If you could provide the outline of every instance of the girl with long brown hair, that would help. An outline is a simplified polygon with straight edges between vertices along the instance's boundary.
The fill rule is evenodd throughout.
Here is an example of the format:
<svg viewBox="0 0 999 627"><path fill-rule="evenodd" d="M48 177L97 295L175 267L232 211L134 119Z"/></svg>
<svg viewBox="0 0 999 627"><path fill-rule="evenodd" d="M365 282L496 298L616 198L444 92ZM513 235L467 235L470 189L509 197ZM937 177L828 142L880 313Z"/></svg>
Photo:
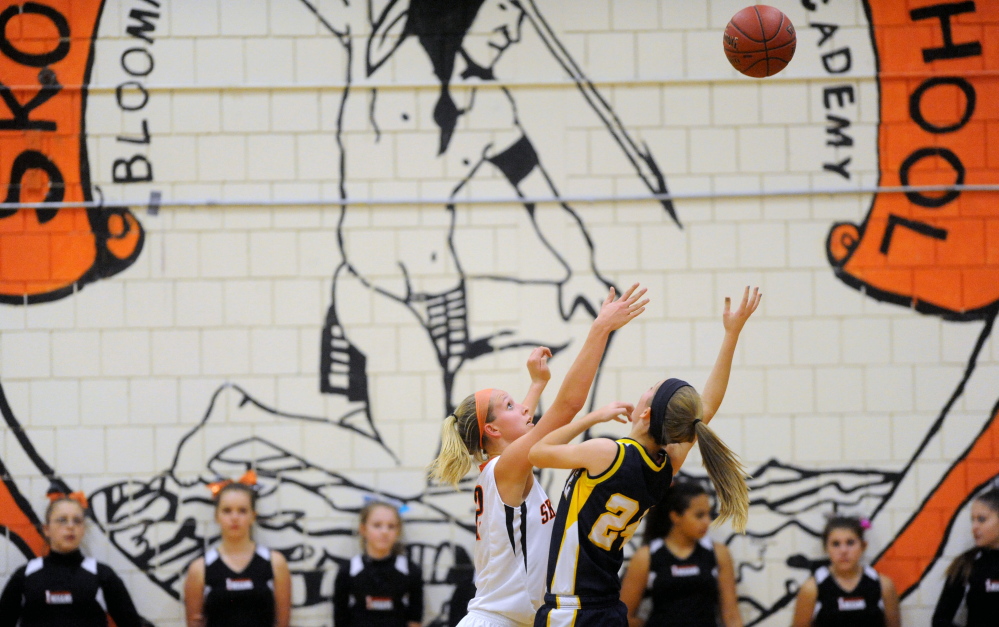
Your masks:
<svg viewBox="0 0 999 627"><path fill-rule="evenodd" d="M708 425L718 410L726 390L738 337L746 321L759 306L761 295L747 286L740 307L732 312L730 299L726 297L723 318L725 334L718 356L701 395L685 381L670 378L653 386L642 395L636 406L617 402L548 434L530 451L530 461L540 467L574 469L564 488L552 537L547 576L548 594L534 624L572 624L578 627L628 625L627 608L619 599L620 585L618 574L623 561L623 545L632 536L646 511L661 500L695 442L699 444L700 453L719 499L720 521L731 520L736 531L744 531L748 510L748 490L740 461ZM620 415L628 415L633 427L628 437L617 440L595 438L574 445L571 441L602 421L626 421Z"/></svg>
<svg viewBox="0 0 999 627"><path fill-rule="evenodd" d="M999 617L999 488L994 487L975 498L971 503L972 533L975 546L956 558L945 572L947 578L932 619L932 627L951 627L962 602L967 608L967 627L995 626Z"/></svg>

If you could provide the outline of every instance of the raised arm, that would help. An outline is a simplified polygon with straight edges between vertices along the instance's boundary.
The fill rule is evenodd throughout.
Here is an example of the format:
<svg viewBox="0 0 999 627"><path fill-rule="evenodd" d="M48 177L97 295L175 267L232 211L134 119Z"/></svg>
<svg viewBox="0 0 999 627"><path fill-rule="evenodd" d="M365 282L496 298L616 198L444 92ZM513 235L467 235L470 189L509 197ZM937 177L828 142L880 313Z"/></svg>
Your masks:
<svg viewBox="0 0 999 627"><path fill-rule="evenodd" d="M611 288L599 314L592 324L583 346L567 373L553 402L536 425L525 434L507 446L496 463L495 474L500 495L506 505L514 506L521 504L534 468L528 458L531 447L547 434L570 421L583 408L598 367L602 359L610 334L643 312L649 299L642 299L646 291L636 283L619 298L615 298L615 290Z"/></svg>
<svg viewBox="0 0 999 627"><path fill-rule="evenodd" d="M618 446L615 441L605 438L597 438L574 444L572 440L599 423L615 420L624 423L628 421L620 416L630 416L634 406L624 402L614 402L562 427L550 432L532 447L529 458L532 464L539 467L570 469L585 468L592 477L606 470L613 463L618 451Z"/></svg>
<svg viewBox="0 0 999 627"><path fill-rule="evenodd" d="M723 317L723 323L725 331L721 347L714 366L701 392L703 415L703 422L708 423L716 413L722 402L728 385L734 354L739 335L745 323L758 307L762 296L759 292L759 288L754 288L751 295L747 285L740 307L735 311L731 311L731 299L726 296Z"/></svg>
<svg viewBox="0 0 999 627"><path fill-rule="evenodd" d="M758 307L762 296L757 288L753 288L752 296L747 285L741 304L735 312L731 311L731 299L726 296L723 315L723 323L725 331L721 347L714 366L700 394L702 403L702 420L705 424L709 423L719 408L726 392L738 337L745 323ZM675 472L679 470L695 443L695 442L670 443L666 448Z"/></svg>
<svg viewBox="0 0 999 627"><path fill-rule="evenodd" d="M535 414L540 397L548 382L551 376L547 361L553 355L548 347L539 347L534 349L528 359L527 366L531 379L531 385L528 392L523 401L523 405L529 408L531 416Z"/></svg>

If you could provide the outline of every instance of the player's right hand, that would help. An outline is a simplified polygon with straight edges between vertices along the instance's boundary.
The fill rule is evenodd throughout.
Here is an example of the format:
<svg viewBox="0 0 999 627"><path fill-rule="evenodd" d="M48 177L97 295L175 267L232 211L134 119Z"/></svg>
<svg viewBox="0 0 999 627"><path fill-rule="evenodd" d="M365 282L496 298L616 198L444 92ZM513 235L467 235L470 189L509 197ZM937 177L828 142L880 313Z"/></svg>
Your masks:
<svg viewBox="0 0 999 627"><path fill-rule="evenodd" d="M615 289L611 287L598 315L594 323L606 325L611 331L619 329L644 311L649 299L643 297L647 291L645 287L640 288L639 284L635 283L619 298L615 298Z"/></svg>

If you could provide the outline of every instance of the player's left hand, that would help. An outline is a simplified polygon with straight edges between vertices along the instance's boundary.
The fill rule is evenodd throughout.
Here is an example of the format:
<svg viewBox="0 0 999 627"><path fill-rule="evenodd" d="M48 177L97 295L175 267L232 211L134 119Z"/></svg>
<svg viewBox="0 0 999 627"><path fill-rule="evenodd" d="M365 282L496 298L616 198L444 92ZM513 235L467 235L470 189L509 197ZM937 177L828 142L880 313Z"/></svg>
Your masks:
<svg viewBox="0 0 999 627"><path fill-rule="evenodd" d="M532 382L546 382L550 380L551 376L548 364L548 359L552 357L551 349L542 346L534 349L530 355L527 362L527 366Z"/></svg>
<svg viewBox="0 0 999 627"><path fill-rule="evenodd" d="M744 293L742 301L739 306L735 311L731 311L731 298L726 296L723 315L723 324L726 332L730 332L739 333L748 319L757 309L761 301L762 295L759 291L758 287L754 288L751 295L749 286L747 286Z"/></svg>
<svg viewBox="0 0 999 627"><path fill-rule="evenodd" d="M627 424L626 423L630 422L634 406L630 403L619 401L615 401L588 414L585 419L591 422L593 425L605 422L614 421Z"/></svg>

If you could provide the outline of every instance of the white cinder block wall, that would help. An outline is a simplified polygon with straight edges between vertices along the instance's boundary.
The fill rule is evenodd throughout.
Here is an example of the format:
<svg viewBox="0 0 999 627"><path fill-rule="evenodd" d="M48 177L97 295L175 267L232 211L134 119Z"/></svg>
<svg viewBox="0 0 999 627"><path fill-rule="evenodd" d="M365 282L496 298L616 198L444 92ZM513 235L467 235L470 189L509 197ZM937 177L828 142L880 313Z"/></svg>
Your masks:
<svg viewBox="0 0 999 627"><path fill-rule="evenodd" d="M736 75L722 54L721 31L744 1L608 0L519 2L486 0L462 45L496 79L451 77L448 93L459 114L450 137L433 118L443 90L425 51L412 36L390 51L400 32L375 30L368 13L399 17L410 3L277 0L106 0L97 25L83 140L95 199L129 207L146 235L141 253L125 270L52 302L0 306L0 381L11 415L24 430L0 429L4 480L26 497L35 516L45 508L45 463L70 487L87 491L95 508L85 548L123 574L144 616L158 626L182 625L182 569L216 533L204 483L256 466L263 480L261 541L287 550L295 577L293 625L328 625L335 563L357 551L354 510L371 497L406 501L407 537L428 581L426 621L441 617L456 552L471 552L472 497L426 485L423 469L435 455L446 401L441 361L426 326L449 310L452 336L506 348L451 365L451 403L484 386L525 392L524 358L533 343L567 347L553 359L548 403L593 319L575 298L598 306L608 281L622 288L637 280L649 287L650 309L613 338L594 401L633 400L667 374L702 385L717 355L723 300L758 284L765 300L743 333L725 404L713 425L754 473L749 535L711 532L734 550L745 621L775 626L789 622L788 598L809 572L787 563L791 556L822 557L816 533L832 509L874 517L867 556L873 560L894 541L994 414L999 355L984 320L950 320L879 300L837 279L825 248L834 222L863 223L874 198L881 158L893 148L878 136L882 113L870 14L860 0L775 2L798 26L794 63L776 78L757 80ZM906 624L926 624L950 556L971 546L963 494L950 535L933 540L945 550L902 602ZM366 356L366 377L321 371L331 327ZM514 187L490 160L526 137L538 158ZM673 195L678 226L642 180L654 178L639 152L648 151ZM0 578L27 560L19 544L0 541ZM829 114L849 120L850 147L827 145ZM852 52L849 72L830 73L822 56L843 47ZM123 182L114 177L137 154L133 175L152 169L151 181ZM823 90L852 87L854 101L829 101ZM999 237L978 244L994 269ZM849 180L822 166L849 159ZM945 430L929 439L929 429L947 409ZM948 406L980 345L964 391ZM839 27L826 42L815 23ZM151 28L133 35L141 10ZM683 470L703 474L696 454ZM523 203L559 194L566 202ZM999 448L985 462L999 469ZM551 495L561 479L545 476ZM334 301L339 325L327 324Z"/></svg>

